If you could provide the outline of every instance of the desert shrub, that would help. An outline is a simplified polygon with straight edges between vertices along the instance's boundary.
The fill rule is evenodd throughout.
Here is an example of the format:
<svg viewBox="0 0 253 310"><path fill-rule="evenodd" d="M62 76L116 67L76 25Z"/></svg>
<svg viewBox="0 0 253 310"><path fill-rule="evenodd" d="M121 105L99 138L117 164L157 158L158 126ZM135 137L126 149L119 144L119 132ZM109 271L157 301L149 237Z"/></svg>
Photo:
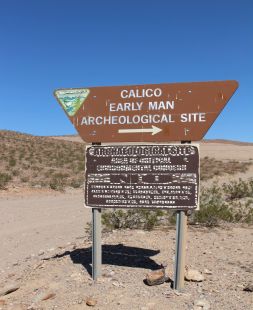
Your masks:
<svg viewBox="0 0 253 310"><path fill-rule="evenodd" d="M16 165L16 161L15 158L11 157L9 160L9 167L14 167Z"/></svg>
<svg viewBox="0 0 253 310"><path fill-rule="evenodd" d="M69 176L69 174L68 173L64 173L58 172L53 174L52 178L49 183L50 188L54 190L58 190L62 191L67 184L67 179Z"/></svg>
<svg viewBox="0 0 253 310"><path fill-rule="evenodd" d="M251 224L253 223L253 200L251 199L246 198L239 200L235 200L231 202L230 201L232 212L233 210L234 222L237 222Z"/></svg>
<svg viewBox="0 0 253 310"><path fill-rule="evenodd" d="M123 209L109 210L102 212L102 222L105 227L109 229L123 229L127 228L136 229L141 229L150 230L157 226L159 223L160 218L165 214L162 210L153 210L133 209L127 210Z"/></svg>
<svg viewBox="0 0 253 310"><path fill-rule="evenodd" d="M171 225L175 225L176 223L176 212L171 210L167 210L169 211L166 211L166 224Z"/></svg>
<svg viewBox="0 0 253 310"><path fill-rule="evenodd" d="M240 162L238 161L232 160L227 163L227 169L230 170L226 173L233 174L240 172L245 173L248 169L251 164L252 166L252 163L250 162Z"/></svg>
<svg viewBox="0 0 253 310"><path fill-rule="evenodd" d="M200 197L200 209L194 212L190 218L190 223L198 223L203 224L207 226L217 226L222 221L229 222L233 222L234 218L233 214L230 208L225 204L221 188L214 185L210 188L202 190Z"/></svg>
<svg viewBox="0 0 253 310"><path fill-rule="evenodd" d="M75 164L71 164L70 169L72 169L73 172L76 173L84 172L85 166L85 165L84 161L82 161L78 162L80 161L76 162Z"/></svg>
<svg viewBox="0 0 253 310"><path fill-rule="evenodd" d="M24 170L28 170L30 168L30 164L23 163L22 166L23 171Z"/></svg>
<svg viewBox="0 0 253 310"><path fill-rule="evenodd" d="M65 179L69 177L70 176L69 173L57 172L54 174L54 177L59 178Z"/></svg>
<svg viewBox="0 0 253 310"><path fill-rule="evenodd" d="M90 240L92 239L92 222L87 222L85 228L84 228L86 236L87 236L89 241Z"/></svg>
<svg viewBox="0 0 253 310"><path fill-rule="evenodd" d="M29 181L29 177L27 176L23 176L23 178L22 176L20 180L24 183L28 182Z"/></svg>
<svg viewBox="0 0 253 310"><path fill-rule="evenodd" d="M40 185L38 186L44 187L48 187L48 182L45 181L45 180L41 180L39 181L33 182L33 186Z"/></svg>
<svg viewBox="0 0 253 310"><path fill-rule="evenodd" d="M71 179L70 186L74 188L79 188L83 185L84 181L83 179L73 179L72 181Z"/></svg>
<svg viewBox="0 0 253 310"><path fill-rule="evenodd" d="M247 171L250 165L252 165L252 162L241 162L233 160L228 161L224 161L213 159L215 158L210 158L206 156L200 161L200 176L201 180L207 180L212 178L215 176L220 176L226 174L234 174L239 172L243 173Z"/></svg>
<svg viewBox="0 0 253 310"><path fill-rule="evenodd" d="M55 172L55 169L52 169L52 168L44 172L44 175L46 178L54 176Z"/></svg>
<svg viewBox="0 0 253 310"><path fill-rule="evenodd" d="M250 224L253 223L253 200L249 199L240 200L238 199L249 197L253 197L253 181L245 181L239 180L238 182L234 181L229 184L225 184L221 187L213 186L210 188L202 190L200 197L200 207L199 211L194 211L190 218L190 223L199 223L208 226L216 226L223 222L227 222L246 223Z"/></svg>
<svg viewBox="0 0 253 310"><path fill-rule="evenodd" d="M50 188L54 190L58 190L62 191L64 186L64 183L62 179L56 178L55 177L51 179L49 183Z"/></svg>
<svg viewBox="0 0 253 310"><path fill-rule="evenodd" d="M151 230L154 228L159 224L160 220L160 219L163 215L163 211L161 210L139 210L141 220L143 223L143 228L146 230Z"/></svg>
<svg viewBox="0 0 253 310"><path fill-rule="evenodd" d="M12 170L11 172L13 176L19 176L20 175L20 171L16 169L17 170Z"/></svg>
<svg viewBox="0 0 253 310"><path fill-rule="evenodd" d="M222 186L227 200L231 201L235 199L240 199L246 197L252 197L253 199L253 180L248 181L244 181L241 179L237 180L239 181L233 181L229 184L224 183L223 186Z"/></svg>
<svg viewBox="0 0 253 310"><path fill-rule="evenodd" d="M11 176L9 174L5 173L0 173L0 190L6 189L6 186L11 179Z"/></svg>
<svg viewBox="0 0 253 310"><path fill-rule="evenodd" d="M195 212L194 215L194 221L195 223L199 223L210 227L219 225L221 221L229 222L233 222L234 218L233 214L228 206L224 205L220 205L220 206L210 203L211 204L204 205L200 205L200 210Z"/></svg>
<svg viewBox="0 0 253 310"><path fill-rule="evenodd" d="M40 166L33 165L32 169L33 171L37 171L38 172L42 170L42 167L38 167Z"/></svg>
<svg viewBox="0 0 253 310"><path fill-rule="evenodd" d="M252 224L253 222L253 208L249 209L247 214L245 218L244 217L244 222L248 224Z"/></svg>

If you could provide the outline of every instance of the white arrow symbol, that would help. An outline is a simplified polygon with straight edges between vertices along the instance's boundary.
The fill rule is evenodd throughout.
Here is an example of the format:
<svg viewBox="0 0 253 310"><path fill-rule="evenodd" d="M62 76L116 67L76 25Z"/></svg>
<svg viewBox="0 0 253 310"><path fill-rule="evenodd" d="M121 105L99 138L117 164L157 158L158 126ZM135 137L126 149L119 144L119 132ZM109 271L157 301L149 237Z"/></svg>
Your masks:
<svg viewBox="0 0 253 310"><path fill-rule="evenodd" d="M161 131L163 130L157 127L152 125L152 128L145 128L129 129L119 129L118 132L121 133L152 133L152 135L154 135L160 132Z"/></svg>

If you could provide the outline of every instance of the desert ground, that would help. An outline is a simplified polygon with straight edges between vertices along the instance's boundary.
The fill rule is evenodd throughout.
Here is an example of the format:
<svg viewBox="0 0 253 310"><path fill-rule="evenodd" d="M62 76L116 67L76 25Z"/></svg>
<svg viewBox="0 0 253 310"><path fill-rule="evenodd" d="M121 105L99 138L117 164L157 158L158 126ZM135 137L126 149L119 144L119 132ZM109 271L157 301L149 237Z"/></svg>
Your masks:
<svg viewBox="0 0 253 310"><path fill-rule="evenodd" d="M171 289L174 273L175 241L175 226L149 231L127 229L104 232L102 236L103 250L102 276L94 283L91 278L91 242L87 224L91 219L91 210L83 206L83 192L81 188L66 188L63 192L39 186L30 187L27 185L14 183L0 192L0 241L0 306L0 310L84 309L91 307L86 304L88 297L95 303L94 309L138 309L142 310L161 309L231 309L253 309L253 293L243 289L248 285L253 283L253 225L233 223L211 228L198 225L188 226L186 262L188 268L197 269L205 279L200 282L186 281L182 293ZM246 163L253 161L253 144L217 140L200 142L200 154L202 159L209 157L225 162L233 160ZM211 183L219 184L225 181L237 180L241 178L247 180L253 177L253 164L248 166L247 171L234 174L223 174L202 182L206 186ZM149 286L145 283L146 274L161 267L166 265L166 272L170 279L161 285ZM66 141L80 142L78 137L67 136L65 137L54 137L55 140L62 139Z"/></svg>

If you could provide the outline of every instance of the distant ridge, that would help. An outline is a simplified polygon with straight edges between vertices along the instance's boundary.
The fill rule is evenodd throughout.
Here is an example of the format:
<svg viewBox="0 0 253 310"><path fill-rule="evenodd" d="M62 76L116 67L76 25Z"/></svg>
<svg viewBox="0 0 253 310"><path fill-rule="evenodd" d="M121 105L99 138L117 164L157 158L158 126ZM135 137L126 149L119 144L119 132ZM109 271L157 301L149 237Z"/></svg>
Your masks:
<svg viewBox="0 0 253 310"><path fill-rule="evenodd" d="M253 146L253 142L246 142L233 140L217 139L205 139L201 141L198 141L198 143L217 143L228 144L249 146ZM64 135L62 136L50 136L51 138L58 139L68 140L69 139L71 141L83 142L79 135Z"/></svg>
<svg viewBox="0 0 253 310"><path fill-rule="evenodd" d="M233 140L217 139L205 139L199 142L204 143L215 143L228 144L249 146L253 146L253 142L246 142Z"/></svg>
<svg viewBox="0 0 253 310"><path fill-rule="evenodd" d="M24 135L28 137L37 137L61 140L84 143L84 142L80 137L79 135L70 135L50 136L38 136L30 134L20 132L16 131L8 130L0 130L0 133L5 133L3 132L10 133L15 134L15 133L19 135ZM253 146L253 142L246 142L233 140L219 139L205 139L197 142L200 143L204 143L206 144L211 143L226 144L246 146Z"/></svg>

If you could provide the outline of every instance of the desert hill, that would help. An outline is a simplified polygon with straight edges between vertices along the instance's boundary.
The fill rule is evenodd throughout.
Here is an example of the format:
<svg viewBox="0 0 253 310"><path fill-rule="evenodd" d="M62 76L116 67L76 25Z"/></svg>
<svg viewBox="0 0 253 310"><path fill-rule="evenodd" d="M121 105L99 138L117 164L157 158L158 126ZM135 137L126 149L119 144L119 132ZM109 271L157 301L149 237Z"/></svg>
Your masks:
<svg viewBox="0 0 253 310"><path fill-rule="evenodd" d="M80 187L83 182L84 160L84 144L76 142L58 140L47 137L41 137L10 131L0 131L0 178L4 187L4 177L7 183L18 186L41 187L47 187L53 189L62 189L67 186L75 188Z"/></svg>

